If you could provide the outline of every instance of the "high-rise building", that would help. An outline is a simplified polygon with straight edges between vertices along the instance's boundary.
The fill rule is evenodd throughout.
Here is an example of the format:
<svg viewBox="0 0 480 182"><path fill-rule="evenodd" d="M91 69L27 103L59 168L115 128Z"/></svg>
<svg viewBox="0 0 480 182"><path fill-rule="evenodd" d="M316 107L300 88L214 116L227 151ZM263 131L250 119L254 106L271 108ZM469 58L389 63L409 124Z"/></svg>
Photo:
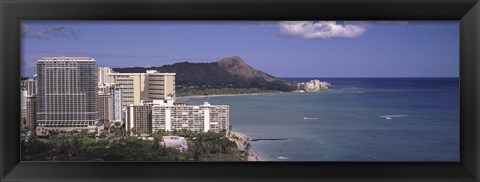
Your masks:
<svg viewBox="0 0 480 182"><path fill-rule="evenodd" d="M45 130L55 129L60 130L74 130L87 129L93 126L97 123L97 78L98 74L96 60L89 57L46 57L37 61L37 67L37 125Z"/></svg>
<svg viewBox="0 0 480 182"><path fill-rule="evenodd" d="M21 128L24 130L26 130L27 121L27 103L26 105L27 99L27 95L28 97L27 91L25 87L21 87L20 107L20 112L21 112L20 116L20 120Z"/></svg>
<svg viewBox="0 0 480 182"><path fill-rule="evenodd" d="M26 98L26 115L24 129L27 131L35 131L36 121L36 106L37 104L35 95L28 95Z"/></svg>
<svg viewBox="0 0 480 182"><path fill-rule="evenodd" d="M21 93L21 128L25 131L33 131L35 128L36 101L35 102L37 90L36 87L36 80L33 78L25 78L27 79L22 79L20 83Z"/></svg>
<svg viewBox="0 0 480 182"><path fill-rule="evenodd" d="M108 76L108 74L113 73L112 69L108 67L98 67L98 86L101 86L106 85L110 83L113 83L112 80L109 79L112 78Z"/></svg>
<svg viewBox="0 0 480 182"><path fill-rule="evenodd" d="M122 89L118 87L115 87L113 90L113 97L112 95L113 101L113 113L114 121L119 122L121 122L122 118L122 114L123 108L122 103L123 98L122 93Z"/></svg>
<svg viewBox="0 0 480 182"><path fill-rule="evenodd" d="M98 87L98 118L99 120L117 122L121 122L122 102L122 92L121 88L120 88L114 84L106 84Z"/></svg>
<svg viewBox="0 0 480 182"><path fill-rule="evenodd" d="M98 117L99 121L104 121L104 122L108 121L112 121L114 120L113 115L113 100L112 95L108 94L102 94L98 95L98 104L97 109L98 107Z"/></svg>
<svg viewBox="0 0 480 182"><path fill-rule="evenodd" d="M147 73L114 73L112 72L108 74L109 80L117 85L122 88L122 98L123 96L122 105L125 108L131 105L140 105L141 100L159 100L167 98L169 96L175 96L175 73L159 73L155 70L147 70Z"/></svg>
<svg viewBox="0 0 480 182"><path fill-rule="evenodd" d="M128 132L129 130L134 134L151 134L152 132L152 127L151 112L152 114L151 106L147 105L132 105L127 107L124 111L125 119L125 127Z"/></svg>
<svg viewBox="0 0 480 182"><path fill-rule="evenodd" d="M211 105L206 102L202 105L190 105L183 103L174 103L174 98L168 98L165 100L142 101L140 105L132 105L127 107L124 111L124 115L126 130L138 134L150 134L158 131L187 130L207 132L212 131L217 132L229 129L229 105Z"/></svg>
<svg viewBox="0 0 480 182"><path fill-rule="evenodd" d="M202 105L190 105L183 103L179 104L173 103L172 99L167 99L167 103L155 104L152 107L152 132L163 131L180 130L184 129L196 131L204 131L202 132L213 131L229 130L229 105L210 105L207 101Z"/></svg>
<svg viewBox="0 0 480 182"><path fill-rule="evenodd" d="M27 95L31 96L36 94L37 91L36 86L36 82L35 78L29 78L21 80L21 88L27 91Z"/></svg>

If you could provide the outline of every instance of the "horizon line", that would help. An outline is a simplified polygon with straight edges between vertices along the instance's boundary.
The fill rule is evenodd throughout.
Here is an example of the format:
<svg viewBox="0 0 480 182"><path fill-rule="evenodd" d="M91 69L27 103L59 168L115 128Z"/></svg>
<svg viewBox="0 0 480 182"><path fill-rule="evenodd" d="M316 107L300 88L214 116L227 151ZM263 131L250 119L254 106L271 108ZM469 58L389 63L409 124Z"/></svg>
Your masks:
<svg viewBox="0 0 480 182"><path fill-rule="evenodd" d="M289 77L281 76L276 77L279 78L461 78L458 76L324 76L326 77L318 76L299 76L301 77L293 76Z"/></svg>

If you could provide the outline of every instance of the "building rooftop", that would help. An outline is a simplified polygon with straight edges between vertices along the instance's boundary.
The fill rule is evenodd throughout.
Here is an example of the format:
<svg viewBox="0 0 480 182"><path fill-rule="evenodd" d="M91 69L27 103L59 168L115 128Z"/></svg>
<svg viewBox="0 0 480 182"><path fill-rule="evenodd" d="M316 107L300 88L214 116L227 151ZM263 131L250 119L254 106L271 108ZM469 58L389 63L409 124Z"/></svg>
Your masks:
<svg viewBox="0 0 480 182"><path fill-rule="evenodd" d="M188 144L184 137L174 136L163 136L163 144L166 146L164 147L175 148L179 150L184 151L188 150Z"/></svg>
<svg viewBox="0 0 480 182"><path fill-rule="evenodd" d="M67 60L76 61L96 61L93 58L89 57L67 57L64 56L60 57L44 57L40 60L37 61L69 61Z"/></svg>

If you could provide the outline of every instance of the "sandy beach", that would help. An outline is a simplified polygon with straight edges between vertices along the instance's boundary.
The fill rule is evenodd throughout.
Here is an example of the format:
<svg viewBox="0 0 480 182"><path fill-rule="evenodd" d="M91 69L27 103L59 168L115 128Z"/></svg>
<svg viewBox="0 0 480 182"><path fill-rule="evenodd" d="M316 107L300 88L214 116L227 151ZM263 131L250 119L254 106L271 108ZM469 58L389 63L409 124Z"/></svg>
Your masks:
<svg viewBox="0 0 480 182"><path fill-rule="evenodd" d="M250 137L244 134L236 132L230 131L229 136L228 134L229 139L235 142L239 150L245 151L247 145L249 145L250 141ZM259 95L266 95L276 93L278 92L265 92L263 93L258 93L238 94L230 94L210 95L197 95L187 96L177 97L177 99L198 98L213 97L217 97L238 96ZM253 152L251 148L249 148L247 152L247 161L266 161Z"/></svg>
<svg viewBox="0 0 480 182"><path fill-rule="evenodd" d="M235 132L230 132L229 136L228 136L230 140L235 141L239 150L245 151L246 147L246 146L250 144L250 137L247 136L241 133ZM254 153L251 148L247 148L249 149L246 151L248 155L247 156L247 161L266 161L259 156Z"/></svg>

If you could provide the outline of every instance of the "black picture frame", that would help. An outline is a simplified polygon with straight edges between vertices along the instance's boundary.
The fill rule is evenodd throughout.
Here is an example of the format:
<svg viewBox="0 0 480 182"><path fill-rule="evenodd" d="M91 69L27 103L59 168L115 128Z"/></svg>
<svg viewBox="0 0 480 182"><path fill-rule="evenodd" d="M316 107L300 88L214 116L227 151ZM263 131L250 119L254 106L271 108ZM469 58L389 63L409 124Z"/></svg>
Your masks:
<svg viewBox="0 0 480 182"><path fill-rule="evenodd" d="M138 0L112 0L0 0L0 37L1 43L0 60L0 180L5 181L159 181L299 181L433 181L476 181L480 180L479 159L479 115L480 29L480 5L477 0L298 0ZM20 88L20 20L26 20L320 20L460 20L460 99L461 103L460 120L460 162L424 162L420 163L406 162L223 162L199 163L117 162L21 162L19 138Z"/></svg>

